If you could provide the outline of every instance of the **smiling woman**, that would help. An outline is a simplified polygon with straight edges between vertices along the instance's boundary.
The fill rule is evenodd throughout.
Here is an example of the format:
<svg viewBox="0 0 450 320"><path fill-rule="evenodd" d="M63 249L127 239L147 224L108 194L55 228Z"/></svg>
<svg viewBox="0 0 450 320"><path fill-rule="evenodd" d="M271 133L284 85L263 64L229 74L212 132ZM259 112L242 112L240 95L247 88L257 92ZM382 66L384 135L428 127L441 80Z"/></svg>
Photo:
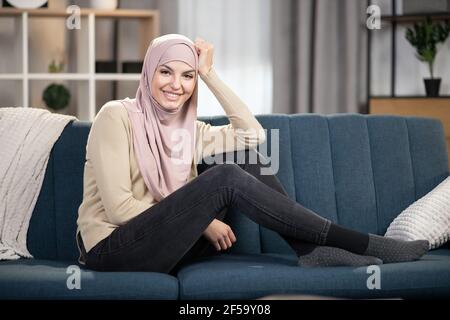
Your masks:
<svg viewBox="0 0 450 320"><path fill-rule="evenodd" d="M145 58L136 98L113 101L104 106L94 120L89 135L86 153L83 200L79 210L77 241L80 251L80 262L92 269L104 271L149 271L175 274L180 267L196 258L213 255L234 245L237 239L232 229L224 220L229 208L238 210L257 223L280 234L298 255L300 265L309 266L352 265L357 266L419 259L428 250L428 241L403 242L361 233L336 225L290 199L275 174L263 166L258 152L253 149L266 140L263 128L244 103L219 78L212 66L214 46L200 39L194 42L182 35L165 35L152 41ZM214 94L228 115L230 125L212 126L197 119L198 74ZM245 162L232 163L217 161L204 167L201 160L212 155L219 161L221 152L227 159L245 155ZM173 133L184 132L181 142L173 142Z"/></svg>
<svg viewBox="0 0 450 320"><path fill-rule="evenodd" d="M182 106L189 99L193 92L196 84L196 72L191 66L184 62L180 61L170 61L158 67L157 71L155 73L151 82L151 91L155 100L164 108L170 111L176 110Z"/></svg>

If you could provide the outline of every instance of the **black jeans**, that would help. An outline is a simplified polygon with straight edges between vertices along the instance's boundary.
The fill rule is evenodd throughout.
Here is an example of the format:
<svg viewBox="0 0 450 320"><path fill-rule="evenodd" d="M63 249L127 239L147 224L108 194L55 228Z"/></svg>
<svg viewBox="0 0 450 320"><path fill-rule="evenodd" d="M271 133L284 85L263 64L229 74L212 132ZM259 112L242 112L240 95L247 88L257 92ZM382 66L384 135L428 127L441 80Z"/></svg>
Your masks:
<svg viewBox="0 0 450 320"><path fill-rule="evenodd" d="M304 241L320 245L324 245L331 222L290 199L275 175L260 175L261 161L254 164L248 163L249 156L254 150L233 152L234 160L239 156L245 156L245 163L222 163L210 165L198 164L199 175L188 183L172 193L161 201L116 229L83 256L88 268L100 271L146 271L168 273L174 273L182 265L198 257L217 254L214 248L201 234L214 219L224 220L228 208L236 208L257 223L279 233L295 251Z"/></svg>

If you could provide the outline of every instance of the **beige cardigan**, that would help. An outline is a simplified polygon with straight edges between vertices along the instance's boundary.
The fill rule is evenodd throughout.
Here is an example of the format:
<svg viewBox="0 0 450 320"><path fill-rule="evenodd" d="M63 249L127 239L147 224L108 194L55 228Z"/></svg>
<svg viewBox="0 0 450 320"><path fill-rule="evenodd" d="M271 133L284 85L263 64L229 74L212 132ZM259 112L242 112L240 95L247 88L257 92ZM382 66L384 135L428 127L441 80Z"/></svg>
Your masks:
<svg viewBox="0 0 450 320"><path fill-rule="evenodd" d="M87 143L84 177L83 200L78 210L77 233L80 232L86 251L88 251L117 228L149 208L156 203L152 196L149 192L140 173L135 156L132 137L132 127L125 107L119 101L112 101L105 104L96 116L91 128ZM201 121L196 120L196 151L194 155L189 181L198 175L196 165L202 158L219 153L253 148L265 141L265 135L262 127L244 103L222 82L213 69L202 79L214 94L224 109L230 121L229 125L213 126Z"/></svg>

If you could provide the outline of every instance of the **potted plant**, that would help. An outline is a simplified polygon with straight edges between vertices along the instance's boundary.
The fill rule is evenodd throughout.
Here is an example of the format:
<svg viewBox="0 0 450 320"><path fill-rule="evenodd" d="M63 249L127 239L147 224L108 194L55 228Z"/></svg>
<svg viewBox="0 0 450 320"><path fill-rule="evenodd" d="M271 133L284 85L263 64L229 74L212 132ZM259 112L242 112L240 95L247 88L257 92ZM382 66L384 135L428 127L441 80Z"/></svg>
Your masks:
<svg viewBox="0 0 450 320"><path fill-rule="evenodd" d="M64 85L55 83L52 83L46 87L43 93L42 99L43 99L47 106L49 108L55 111L61 110L65 108L69 104L71 95L68 89ZM50 73L57 73L62 71L64 67L64 62L57 63L53 60L49 66L48 69Z"/></svg>
<svg viewBox="0 0 450 320"><path fill-rule="evenodd" d="M439 90L441 79L439 78L434 78L433 66L438 49L437 44L445 42L450 32L450 22L446 21L445 23L432 22L429 16L425 21L413 24L413 28L407 28L405 36L408 41L416 50L416 56L419 60L428 64L431 78L424 78L425 87L427 96L432 96L434 97L439 95Z"/></svg>
<svg viewBox="0 0 450 320"><path fill-rule="evenodd" d="M56 111L63 109L68 105L71 97L70 93L64 85L53 83L46 87L43 93L43 99L48 107L53 110Z"/></svg>

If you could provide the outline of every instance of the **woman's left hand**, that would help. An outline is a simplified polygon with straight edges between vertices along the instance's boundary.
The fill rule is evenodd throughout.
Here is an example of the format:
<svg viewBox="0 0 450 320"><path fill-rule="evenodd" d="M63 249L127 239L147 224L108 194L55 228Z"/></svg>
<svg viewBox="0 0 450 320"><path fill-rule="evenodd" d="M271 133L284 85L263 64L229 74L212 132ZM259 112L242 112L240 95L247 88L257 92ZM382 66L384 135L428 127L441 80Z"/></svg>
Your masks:
<svg viewBox="0 0 450 320"><path fill-rule="evenodd" d="M199 72L200 76L204 76L205 75L209 72L212 67L213 63L213 59L214 49L213 45L200 38L197 38L194 44L195 47L199 56Z"/></svg>

